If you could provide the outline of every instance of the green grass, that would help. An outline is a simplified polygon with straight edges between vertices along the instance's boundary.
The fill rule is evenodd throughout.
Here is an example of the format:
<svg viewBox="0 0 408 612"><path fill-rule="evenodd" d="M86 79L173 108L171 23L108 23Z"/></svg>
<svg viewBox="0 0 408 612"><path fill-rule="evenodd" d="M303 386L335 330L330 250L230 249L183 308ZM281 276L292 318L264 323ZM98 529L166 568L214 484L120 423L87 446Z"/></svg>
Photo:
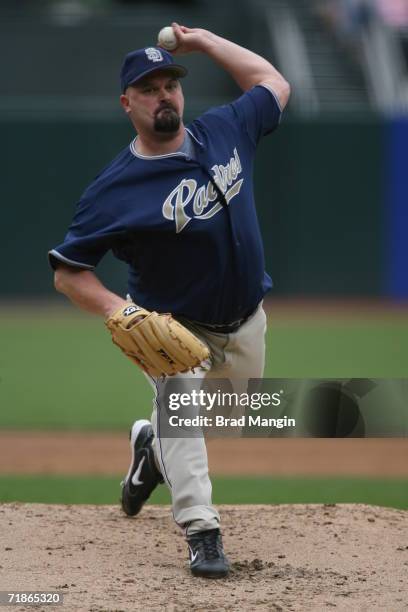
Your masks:
<svg viewBox="0 0 408 612"><path fill-rule="evenodd" d="M5 317L4 313L0 321L1 350L0 361L0 428L71 429L124 429L137 417L151 416L152 395L150 388L143 375L112 345L108 334L99 320L85 317L65 318L61 315L27 318L24 314ZM408 376L408 319L365 318L312 321L275 317L270 320L267 341L266 377L286 378L293 377L359 377L404 378Z"/></svg>
<svg viewBox="0 0 408 612"><path fill-rule="evenodd" d="M408 479L330 478L271 478L255 477L247 478L213 477L213 500L215 504L282 504L305 503L360 503L408 509ZM118 502L120 494L120 476L116 477L14 476L0 476L0 502L24 502L74 504L114 504ZM151 504L170 504L169 492L165 486L159 486L151 497Z"/></svg>
<svg viewBox="0 0 408 612"><path fill-rule="evenodd" d="M265 377L322 378L328 377L339 378L408 378L408 320L370 320L370 319L350 319L324 320L319 322L274 320L270 319L268 329Z"/></svg>

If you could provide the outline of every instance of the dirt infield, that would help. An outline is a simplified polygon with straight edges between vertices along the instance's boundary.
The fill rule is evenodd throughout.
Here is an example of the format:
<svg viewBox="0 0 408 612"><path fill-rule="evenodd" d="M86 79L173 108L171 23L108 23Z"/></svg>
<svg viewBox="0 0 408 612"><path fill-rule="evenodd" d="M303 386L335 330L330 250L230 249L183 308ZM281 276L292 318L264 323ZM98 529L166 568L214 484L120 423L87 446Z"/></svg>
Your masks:
<svg viewBox="0 0 408 612"><path fill-rule="evenodd" d="M63 592L65 599L63 609L92 612L135 611L239 611L256 610L312 612L334 609L344 612L403 611L408 599L408 511L348 504L326 505L220 506L225 545L232 563L231 578L215 582L192 578L188 570L186 546L181 533L174 524L169 506L147 506L138 519L129 519L115 506L67 506L36 504L2 504L0 508L0 590L34 590ZM408 476L408 439L259 439L223 440L208 440L210 472L215 475L329 475ZM128 466L129 452L126 433L3 431L0 435L0 473L123 475Z"/></svg>
<svg viewBox="0 0 408 612"><path fill-rule="evenodd" d="M274 475L278 476L295 475L338 475L388 477L408 477L408 439L394 439L241 439L237 440L215 439L208 441L210 473L216 475ZM0 474L86 474L117 475L127 472L129 457L127 433L2 431L0 435Z"/></svg>
<svg viewBox="0 0 408 612"><path fill-rule="evenodd" d="M225 547L232 563L231 577L218 581L192 578L188 571L186 546L182 534L174 526L169 507L150 506L136 519L128 519L115 507L0 504L0 539L1 557L0 590L17 590L58 591L64 593L64 606L46 608L93 612L108 611L162 610L171 611L228 611L256 610L314 612L333 609L344 612L356 611L377 612L406 610L408 598L408 512L360 505L221 506ZM29 610L33 607L16 606L16 610Z"/></svg>
<svg viewBox="0 0 408 612"><path fill-rule="evenodd" d="M408 511L348 504L249 506L220 506L225 546L232 563L231 577L220 581L208 581L191 577L188 569L186 543L174 523L169 506L147 506L135 520L125 517L117 506L70 506L14 503L0 505L0 590L61 591L64 595L64 608L48 607L43 609L96 612L147 611L274 611L317 612L334 609L344 612L403 612L408 598ZM210 472L215 475L331 475L406 476L408 472L408 439L260 439L222 440L208 440ZM128 467L129 451L126 433L2 431L0 435L0 473L122 475ZM33 607L17 606L17 610L29 610Z"/></svg>

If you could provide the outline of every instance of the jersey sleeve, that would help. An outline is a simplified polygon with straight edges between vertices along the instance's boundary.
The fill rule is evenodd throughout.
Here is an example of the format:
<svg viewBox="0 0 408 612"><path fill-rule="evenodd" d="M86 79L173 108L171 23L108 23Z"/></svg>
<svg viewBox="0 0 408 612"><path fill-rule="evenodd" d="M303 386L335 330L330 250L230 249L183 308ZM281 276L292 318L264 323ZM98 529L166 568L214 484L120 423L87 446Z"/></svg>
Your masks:
<svg viewBox="0 0 408 612"><path fill-rule="evenodd" d="M58 261L74 267L91 270L96 267L99 262L107 252L115 246L116 240L120 232L115 218L102 210L92 199L82 198L78 203L75 215L63 242L49 251L48 255L50 264L55 270L58 265Z"/></svg>
<svg viewBox="0 0 408 612"><path fill-rule="evenodd" d="M212 109L208 112L210 122L220 120L225 124L226 120L235 130L238 126L244 132L255 147L260 139L260 138L274 131L280 123L282 112L277 96L269 86L265 85L256 85L231 103Z"/></svg>

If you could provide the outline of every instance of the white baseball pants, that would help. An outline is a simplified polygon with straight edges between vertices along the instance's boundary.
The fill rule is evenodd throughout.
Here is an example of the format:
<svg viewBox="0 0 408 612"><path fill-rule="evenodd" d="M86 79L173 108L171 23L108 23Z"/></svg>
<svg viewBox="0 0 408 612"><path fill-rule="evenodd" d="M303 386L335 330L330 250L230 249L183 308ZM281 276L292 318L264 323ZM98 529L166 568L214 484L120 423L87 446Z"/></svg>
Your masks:
<svg viewBox="0 0 408 612"><path fill-rule="evenodd" d="M193 533L218 527L220 520L219 514L212 504L212 488L209 476L206 445L204 437L192 438L161 437L158 412L164 408L166 379L149 379L156 393L153 402L153 411L151 420L155 438L153 446L157 463L165 481L171 492L173 516L177 524L189 535ZM230 334L213 333L195 324L188 325L193 332L210 347L212 358L210 369L197 368L195 375L190 372L172 377L178 379L177 385L186 379L186 392L191 391L191 378L203 379L218 378L230 379L234 387L233 391L240 393L246 392L249 378L262 378L264 369L265 348L266 316L261 302L251 317L235 332Z"/></svg>

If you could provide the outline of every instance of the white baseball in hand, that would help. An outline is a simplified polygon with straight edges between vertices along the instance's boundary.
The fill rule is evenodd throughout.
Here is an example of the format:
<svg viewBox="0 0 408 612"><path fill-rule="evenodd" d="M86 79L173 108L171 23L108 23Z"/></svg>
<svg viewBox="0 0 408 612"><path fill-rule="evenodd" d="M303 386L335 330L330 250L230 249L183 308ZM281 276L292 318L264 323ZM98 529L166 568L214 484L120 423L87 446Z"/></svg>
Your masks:
<svg viewBox="0 0 408 612"><path fill-rule="evenodd" d="M161 29L158 35L158 42L161 46L167 50L173 50L177 47L178 43L172 27L170 26L166 26Z"/></svg>

